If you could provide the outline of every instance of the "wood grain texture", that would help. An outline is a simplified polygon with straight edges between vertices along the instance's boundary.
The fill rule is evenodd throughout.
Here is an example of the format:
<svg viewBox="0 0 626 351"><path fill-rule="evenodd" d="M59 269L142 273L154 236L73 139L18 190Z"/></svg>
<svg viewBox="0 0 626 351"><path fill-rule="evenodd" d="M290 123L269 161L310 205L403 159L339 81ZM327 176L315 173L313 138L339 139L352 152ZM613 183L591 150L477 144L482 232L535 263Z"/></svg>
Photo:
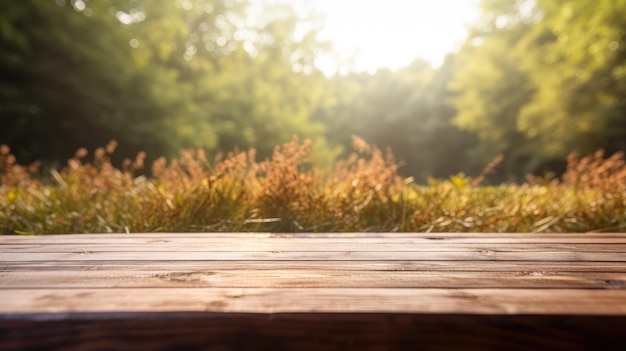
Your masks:
<svg viewBox="0 0 626 351"><path fill-rule="evenodd" d="M204 252L253 252L274 251L278 248L283 252L302 252L304 248L308 252L367 252L373 249L379 252L466 252L470 251L519 252L617 252L626 253L626 243L612 243L608 244L586 243L557 244L553 243L501 243L448 243L444 244L431 242L425 243L397 242L380 240L367 242L333 242L333 239L317 240L294 240L290 239L284 240L268 239L258 243L238 240L233 242L223 241L185 242L181 243L177 241L171 242L119 243L113 241L109 243L82 243L10 244L1 246L4 252L34 253L85 252L96 252L104 249L108 252Z"/></svg>
<svg viewBox="0 0 626 351"><path fill-rule="evenodd" d="M158 312L195 311L263 313L300 312L353 312L438 313L442 314L457 313L486 314L533 314L626 315L625 293L620 289L605 290L591 289L513 289L501 288L495 289L371 288L183 288L73 288L69 289L4 289L0 291L0 301L7 302L0 305L0 312L5 314L51 312L140 312L147 311Z"/></svg>
<svg viewBox="0 0 626 351"><path fill-rule="evenodd" d="M350 271L384 271L380 275L395 271L417 271L440 272L454 271L467 272L512 272L520 274L539 274L547 272L574 272L623 273L626 269L623 262L565 261L567 262L533 261L472 261L470 265L465 261L411 261L407 260L375 261L344 260L340 261L309 261L305 260L293 261L259 261L255 260L235 261L197 261L175 260L163 262L146 260L142 261L123 260L117 261L35 261L3 262L0 266L0 272L85 271L121 270L128 271L138 271L223 270L248 271L266 271L287 269L292 270L313 270Z"/></svg>
<svg viewBox="0 0 626 351"><path fill-rule="evenodd" d="M569 288L582 289L620 289L626 287L626 273L529 271L508 273L484 271L480 272L465 272L391 271L385 272L369 270L364 262L361 270L346 271L317 269L295 269L245 270L241 271L212 269L180 270L167 269L146 271L128 271L123 267L114 270L70 271L40 271L0 272L0 278L5 289L86 288L134 288L195 287L246 288L298 287L303 288L448 288L452 289L467 288L491 288L495 287L561 289Z"/></svg>
<svg viewBox="0 0 626 351"><path fill-rule="evenodd" d="M5 252L0 255L0 264L4 261L103 261L134 260L139 261L148 260L171 261L169 260L216 261L241 261L245 260L290 261L308 260L327 261L345 260L386 261L400 260L429 261L435 260L446 261L559 261L563 262L584 261L623 262L626 252L589 252L543 251L516 252L487 250L445 251L436 252L430 251L402 251L398 252L380 251L280 251L280 247L276 247L271 251L210 251L205 252L191 251L183 252L153 251L123 252L93 251L82 251L77 247L75 251L69 252L59 252L34 254L29 252Z"/></svg>
<svg viewBox="0 0 626 351"><path fill-rule="evenodd" d="M156 234L112 234L25 236L0 236L0 338L0 350L188 350L320 350L415 350L538 350L622 350L626 340L626 233L557 234L395 233L326 233L284 234L262 233L160 233Z"/></svg>

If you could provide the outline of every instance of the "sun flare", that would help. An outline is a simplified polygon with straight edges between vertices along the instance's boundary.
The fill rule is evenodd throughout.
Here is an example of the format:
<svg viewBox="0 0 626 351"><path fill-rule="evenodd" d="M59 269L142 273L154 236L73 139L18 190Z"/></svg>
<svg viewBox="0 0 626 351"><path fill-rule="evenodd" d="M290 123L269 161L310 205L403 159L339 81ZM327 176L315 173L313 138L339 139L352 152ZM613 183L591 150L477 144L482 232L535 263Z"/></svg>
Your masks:
<svg viewBox="0 0 626 351"><path fill-rule="evenodd" d="M436 1L416 0L411 1L401 0L387 0L383 2L367 0L273 0L290 3L301 16L308 16L313 13L322 15L325 20L319 38L333 42L333 54L319 56L317 66L328 74L338 71L356 70L373 72L380 68L396 69L407 65L417 58L422 58L436 66L442 63L446 54L457 49L466 36L466 26L477 18L479 11L477 0L440 0Z"/></svg>

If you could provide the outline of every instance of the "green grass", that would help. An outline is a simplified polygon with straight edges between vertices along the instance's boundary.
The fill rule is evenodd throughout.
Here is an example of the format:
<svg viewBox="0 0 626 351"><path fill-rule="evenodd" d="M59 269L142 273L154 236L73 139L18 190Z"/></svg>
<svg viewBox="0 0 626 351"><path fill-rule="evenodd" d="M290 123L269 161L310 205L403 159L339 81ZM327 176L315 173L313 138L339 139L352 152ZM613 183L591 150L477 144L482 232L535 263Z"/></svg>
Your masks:
<svg viewBox="0 0 626 351"><path fill-rule="evenodd" d="M571 154L566 173L559 179L544 179L528 176L528 182L520 185L480 186L483 177L497 165L498 160L488 166L481 175L473 179L458 174L446 180L429 180L429 186L420 186L400 177L393 156L354 138L355 154L337 162L329 175L310 169L307 160L310 142L294 140L276 148L270 159L257 163L253 151L232 153L209 162L202 151L184 151L179 159L168 161L160 158L151 165L149 177L133 175L144 166L145 154L140 153L135 160L127 160L121 169L113 167L109 159L116 146L114 142L95 151L91 161L85 162L86 150L80 149L63 170L49 172L49 176L35 179L36 166L20 166L5 145L0 148L0 234L48 234L57 233L261 231L284 232L561 232L626 231L626 167L622 153L607 158L600 152L581 158Z"/></svg>

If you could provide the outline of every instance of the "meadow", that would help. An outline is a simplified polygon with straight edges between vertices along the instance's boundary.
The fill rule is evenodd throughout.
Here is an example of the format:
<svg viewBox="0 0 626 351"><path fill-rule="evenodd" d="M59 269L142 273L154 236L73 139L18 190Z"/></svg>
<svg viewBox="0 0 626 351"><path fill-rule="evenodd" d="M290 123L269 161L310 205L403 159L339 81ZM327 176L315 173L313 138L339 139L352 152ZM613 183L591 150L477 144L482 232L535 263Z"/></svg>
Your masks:
<svg viewBox="0 0 626 351"><path fill-rule="evenodd" d="M139 153L134 160L128 159L118 168L110 161L117 145L114 140L89 155L87 149L79 149L63 169L40 170L38 164L20 165L7 145L0 146L0 234L106 233L157 232L492 232L571 232L626 231L626 166L623 153L606 156L601 150L583 157L570 153L566 172L559 177L541 177L529 175L523 184L482 185L485 176L497 166L501 158L494 159L479 176L453 175L446 179L429 179L428 185L419 185L397 173L398 165L393 155L354 137L352 155L336 162L331 172L324 173L313 168L308 160L311 143L294 138L291 142L276 147L270 158L257 162L254 150L230 152L209 160L203 151L185 151L176 159L159 158L150 165L145 165L146 153Z"/></svg>

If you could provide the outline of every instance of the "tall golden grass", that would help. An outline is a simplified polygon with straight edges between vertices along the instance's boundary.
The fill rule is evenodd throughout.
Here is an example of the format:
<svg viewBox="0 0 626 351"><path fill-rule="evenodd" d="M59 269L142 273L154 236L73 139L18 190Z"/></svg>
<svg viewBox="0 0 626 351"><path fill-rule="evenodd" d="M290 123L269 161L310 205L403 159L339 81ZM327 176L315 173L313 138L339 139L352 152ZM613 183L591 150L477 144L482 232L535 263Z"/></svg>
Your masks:
<svg viewBox="0 0 626 351"><path fill-rule="evenodd" d="M114 167L110 158L118 145L113 141L94 151L89 162L87 149L79 149L62 170L49 170L49 176L35 177L40 164L20 165L5 144L0 147L0 234L41 234L56 233L234 231L319 232L431 232L577 232L626 230L626 166L622 152L605 158L602 151L583 157L573 154L569 155L567 171L560 178L546 179L529 175L526 183L518 185L481 186L484 176L492 171L502 159L498 157L474 179L459 174L444 180L429 180L429 186L419 186L397 174L398 166L393 155L354 137L352 155L337 162L331 174L324 174L311 167L308 158L312 143L295 139L276 148L269 159L257 162L254 150L243 152L235 151L209 160L203 151L184 151L178 159L168 160L159 157L150 167L149 176L137 176L137 171L145 167L146 153L140 153L132 160L126 159L120 168Z"/></svg>

